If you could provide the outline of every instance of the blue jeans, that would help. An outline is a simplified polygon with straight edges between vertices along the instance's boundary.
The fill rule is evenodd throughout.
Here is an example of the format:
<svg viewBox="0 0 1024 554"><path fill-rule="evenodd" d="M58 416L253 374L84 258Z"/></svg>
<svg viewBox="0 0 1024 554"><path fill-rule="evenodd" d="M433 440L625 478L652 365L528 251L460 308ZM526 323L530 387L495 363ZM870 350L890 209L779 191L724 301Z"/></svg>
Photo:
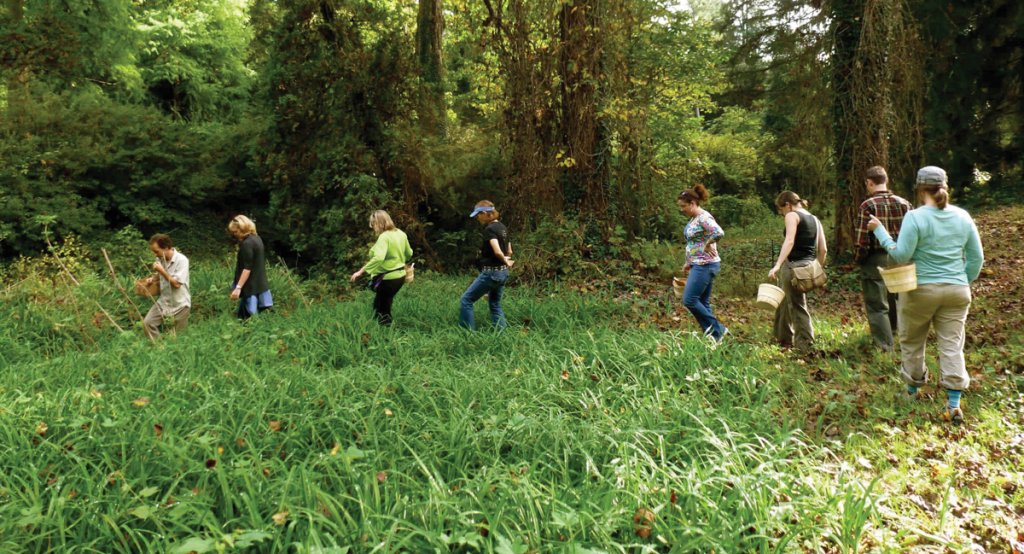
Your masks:
<svg viewBox="0 0 1024 554"><path fill-rule="evenodd" d="M693 315L704 333L709 334L718 341L721 337L725 329L712 312L710 303L713 281L720 271L720 262L715 262L708 264L691 266L684 291L683 298L683 304Z"/></svg>
<svg viewBox="0 0 1024 554"><path fill-rule="evenodd" d="M499 329L506 328L506 320L501 305L504 287L509 275L508 268L499 270L483 270L461 296L460 304L459 325L470 330L475 329L473 304L487 293L492 323Z"/></svg>

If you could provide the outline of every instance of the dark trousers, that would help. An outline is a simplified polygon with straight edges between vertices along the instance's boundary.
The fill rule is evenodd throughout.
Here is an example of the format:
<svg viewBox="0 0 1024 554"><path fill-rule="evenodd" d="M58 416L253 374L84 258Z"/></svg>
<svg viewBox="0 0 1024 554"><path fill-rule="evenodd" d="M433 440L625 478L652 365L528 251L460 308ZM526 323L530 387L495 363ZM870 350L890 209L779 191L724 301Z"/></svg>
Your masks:
<svg viewBox="0 0 1024 554"><path fill-rule="evenodd" d="M392 317L391 312L393 299L404 284L404 277L400 277L394 279L382 280L376 289L376 293L373 306L378 323L381 325L389 326L392 322Z"/></svg>
<svg viewBox="0 0 1024 554"><path fill-rule="evenodd" d="M861 277L864 303L871 335L875 344L884 350L893 351L893 332L898 330L897 311L897 294L889 293L877 267L887 267L891 264L887 252L874 252L865 259L861 266Z"/></svg>

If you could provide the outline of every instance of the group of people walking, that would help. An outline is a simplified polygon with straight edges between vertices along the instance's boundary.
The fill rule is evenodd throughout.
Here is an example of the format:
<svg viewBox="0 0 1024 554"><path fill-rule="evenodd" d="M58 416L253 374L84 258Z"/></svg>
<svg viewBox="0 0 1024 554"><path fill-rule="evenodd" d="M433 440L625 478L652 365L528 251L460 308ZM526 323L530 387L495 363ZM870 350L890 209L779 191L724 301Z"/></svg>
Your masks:
<svg viewBox="0 0 1024 554"><path fill-rule="evenodd" d="M966 320L971 302L970 283L978 278L983 261L982 244L976 227L968 212L950 204L947 172L936 166L922 167L917 174L915 190L919 207L915 209L911 203L888 190L888 178L884 168L877 166L867 169L864 182L868 196L859 207L855 258L861 269L863 298L873 342L882 350L891 352L894 348L893 329L898 330L906 398L917 399L921 387L929 382L924 352L930 329L936 333L941 386L946 390L947 404L942 418L957 424L962 422L961 394L970 384L963 353ZM784 191L774 200L778 212L784 219L784 238L779 255L767 277L778 280L785 296L776 309L773 336L780 346L811 353L814 342L813 324L804 289L795 277L796 272L814 263L824 267L827 247L821 222L808 210L807 202L791 191ZM706 334L719 342L727 331L714 315L710 303L711 286L721 267L716 245L725 233L701 204L709 198L705 187L698 185L681 193L676 202L682 212L691 218L685 228L687 279L682 301ZM879 268L914 262L918 287L897 296L888 292Z"/></svg>
<svg viewBox="0 0 1024 554"><path fill-rule="evenodd" d="M175 248L171 237L165 234L155 234L149 240L149 249L157 257L152 267L159 280L159 293L143 320L143 329L148 338L155 340L160 337L160 327L166 322L176 333L186 329L191 309L190 278L190 260ZM228 231L239 244L230 298L239 301L235 315L240 319L246 319L271 308L273 301L266 270L266 258L264 245L252 220L244 215L238 215L229 222Z"/></svg>
<svg viewBox="0 0 1024 554"><path fill-rule="evenodd" d="M502 330L507 324L501 303L509 272L514 264L508 230L500 220L500 213L491 201L481 200L469 215L484 226L479 258L480 273L460 299L459 325L468 329L475 329L473 305L486 294L493 326ZM392 302L405 283L411 280L413 251L407 236L384 210L375 210L369 218L369 226L377 236L365 264L350 276L351 282L355 282L365 275L369 276L368 287L375 293L373 307L376 320L383 326L392 325ZM165 234L155 234L149 240L150 250L157 258L152 267L159 279L159 295L143 321L144 332L152 339L160 337L160 326L166 322L176 332L185 330L191 309L188 258L174 248L171 238ZM264 245L252 220L239 214L229 222L228 231L239 244L235 271L230 298L239 301L236 313L240 319L246 319L272 307L273 301L267 276Z"/></svg>
<svg viewBox="0 0 1024 554"><path fill-rule="evenodd" d="M868 197L860 206L856 233L855 260L860 265L864 305L873 342L883 351L894 351L894 329L898 330L907 398L916 398L928 378L924 354L929 331L935 329L939 354L940 384L946 389L948 402L944 417L955 423L962 422L961 394L970 384L963 353L965 324L971 300L970 283L978 278L984 256L977 228L967 211L949 204L949 187L945 171L933 165L919 169L916 181L917 207L888 190L888 177L883 167L876 166L866 170L864 183ZM779 282L785 296L776 309L773 336L780 346L802 352L813 352L814 330L805 287L798 276L823 269L828 251L822 224L808 209L808 203L792 191L784 191L775 198L775 207L784 220L784 240L768 278ZM717 244L726 234L710 212L701 207L709 198L709 190L699 184L678 194L677 206L689 219L683 230L686 241L682 301L705 334L718 343L730 332L715 315L711 305L712 286L722 267ZM470 215L483 226L478 262L481 271L460 298L459 325L474 330L474 302L487 295L492 325L499 330L507 325L501 302L513 262L510 235L492 201L478 201ZM377 236L366 263L349 277L352 283L369 274L369 287L375 292L373 309L379 325L392 325L392 302L405 283L411 280L412 249L407 236L384 210L377 210L369 217L369 226ZM160 296L144 320L145 333L152 338L159 336L159 325L166 318L176 331L186 327L191 306L188 259L174 248L169 235L155 234L148 245L157 259L153 266L160 279ZM244 320L273 306L266 270L264 246L251 219L241 215L232 219L227 229L239 244L234 280L230 297L239 301L236 315ZM879 268L914 262L918 287L897 297L886 290Z"/></svg>

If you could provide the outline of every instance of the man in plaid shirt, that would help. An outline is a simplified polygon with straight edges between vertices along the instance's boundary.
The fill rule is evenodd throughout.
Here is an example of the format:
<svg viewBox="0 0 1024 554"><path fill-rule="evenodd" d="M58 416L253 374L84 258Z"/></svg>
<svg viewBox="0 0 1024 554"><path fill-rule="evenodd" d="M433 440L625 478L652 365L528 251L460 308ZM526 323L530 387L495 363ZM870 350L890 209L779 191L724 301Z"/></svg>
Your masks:
<svg viewBox="0 0 1024 554"><path fill-rule="evenodd" d="M881 166L873 166L866 171L865 181L868 197L860 205L856 235L855 261L861 265L863 297L872 338L878 346L887 351L893 351L893 329L897 328L896 294L889 294L877 268L890 265L887 252L883 249L867 226L871 215L878 218L893 238L897 239L904 216L913 208L908 201L887 190L887 173Z"/></svg>

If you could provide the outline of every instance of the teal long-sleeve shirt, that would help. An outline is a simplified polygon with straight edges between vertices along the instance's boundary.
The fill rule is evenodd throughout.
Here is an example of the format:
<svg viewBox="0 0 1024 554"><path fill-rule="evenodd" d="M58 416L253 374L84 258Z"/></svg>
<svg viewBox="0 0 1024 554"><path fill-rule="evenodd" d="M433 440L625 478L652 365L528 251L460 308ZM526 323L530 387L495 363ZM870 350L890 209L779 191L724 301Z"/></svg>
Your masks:
<svg viewBox="0 0 1024 554"><path fill-rule="evenodd" d="M384 279L394 279L404 276L405 270L405 265L412 256L413 252L405 233L399 229L393 229L381 233L369 253L369 260L364 267L365 272L371 276L384 273Z"/></svg>
<svg viewBox="0 0 1024 554"><path fill-rule="evenodd" d="M895 242L890 236L883 225L873 230L880 243L899 264L912 261L916 264L917 284L954 284L967 285L978 278L983 262L983 252L978 230L973 220L965 210L948 204L945 209L929 206L922 206L907 213L902 223L900 232Z"/></svg>

